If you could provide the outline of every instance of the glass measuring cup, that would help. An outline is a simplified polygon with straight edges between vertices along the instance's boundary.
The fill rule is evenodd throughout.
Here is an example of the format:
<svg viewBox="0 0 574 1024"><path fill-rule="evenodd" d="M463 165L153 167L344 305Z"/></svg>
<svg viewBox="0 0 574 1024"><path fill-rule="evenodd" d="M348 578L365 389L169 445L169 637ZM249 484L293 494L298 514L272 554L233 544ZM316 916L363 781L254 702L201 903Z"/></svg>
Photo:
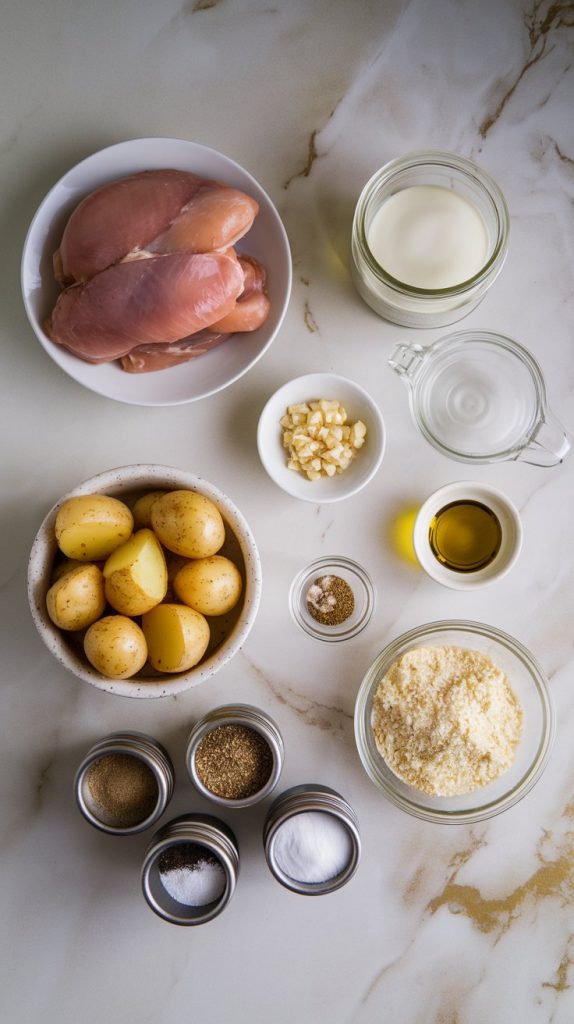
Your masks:
<svg viewBox="0 0 574 1024"><path fill-rule="evenodd" d="M456 460L469 463L486 463L520 460L534 465L551 466L564 462L572 444L564 428L548 409L544 379L540 368L530 353L514 340L490 331L469 330L448 335L429 346L399 344L387 362L400 375L408 389L413 419L427 441L444 454Z"/></svg>

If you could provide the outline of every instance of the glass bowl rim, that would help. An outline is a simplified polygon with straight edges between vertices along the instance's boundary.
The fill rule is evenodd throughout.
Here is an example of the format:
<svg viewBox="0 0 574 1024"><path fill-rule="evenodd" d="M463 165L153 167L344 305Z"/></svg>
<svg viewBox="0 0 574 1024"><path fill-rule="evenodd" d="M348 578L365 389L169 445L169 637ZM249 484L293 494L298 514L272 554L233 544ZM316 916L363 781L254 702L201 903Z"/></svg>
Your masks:
<svg viewBox="0 0 574 1024"><path fill-rule="evenodd" d="M473 620L448 619L426 623L405 632L386 645L369 666L361 682L355 703L354 732L357 749L362 765L372 782L380 788L391 802L408 813L423 820L451 824L471 824L493 817L517 803L531 790L542 774L550 756L556 725L555 713L546 677L540 665L531 653L520 641L496 627ZM496 641L521 661L527 671L540 699L542 718L542 736L531 764L516 784L502 795L479 807L470 807L452 811L425 806L398 793L393 784L382 778L371 761L364 737L365 717L373 685L381 680L380 669L385 662L391 663L396 657L422 638L430 638L438 633L464 631ZM467 795L471 803L473 794Z"/></svg>

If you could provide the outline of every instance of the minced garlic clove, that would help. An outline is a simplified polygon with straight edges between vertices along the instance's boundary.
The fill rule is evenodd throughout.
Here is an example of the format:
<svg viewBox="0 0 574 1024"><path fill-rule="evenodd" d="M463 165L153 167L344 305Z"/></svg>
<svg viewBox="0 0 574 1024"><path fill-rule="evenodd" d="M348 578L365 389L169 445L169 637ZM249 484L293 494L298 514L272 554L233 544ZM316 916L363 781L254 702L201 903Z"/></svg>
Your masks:
<svg viewBox="0 0 574 1024"><path fill-rule="evenodd" d="M347 411L337 400L319 399L308 403L299 403L289 406L279 422L283 430L283 447L287 449L288 455L287 465L289 469L303 473L311 480L333 476L344 471L351 463L357 452L365 443L367 432L366 425L360 420L349 424Z"/></svg>

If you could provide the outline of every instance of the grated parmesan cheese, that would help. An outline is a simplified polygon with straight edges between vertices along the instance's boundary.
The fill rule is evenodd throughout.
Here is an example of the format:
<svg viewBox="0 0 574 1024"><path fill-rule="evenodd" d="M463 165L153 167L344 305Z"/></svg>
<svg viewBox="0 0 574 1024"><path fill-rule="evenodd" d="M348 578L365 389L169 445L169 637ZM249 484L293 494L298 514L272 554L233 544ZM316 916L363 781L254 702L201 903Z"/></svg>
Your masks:
<svg viewBox="0 0 574 1024"><path fill-rule="evenodd" d="M377 748L391 770L406 783L429 795L452 796L468 793L490 783L511 767L522 731L523 713L504 673L485 655L477 651L451 646L413 648L394 662L379 684L373 701L372 726Z"/></svg>

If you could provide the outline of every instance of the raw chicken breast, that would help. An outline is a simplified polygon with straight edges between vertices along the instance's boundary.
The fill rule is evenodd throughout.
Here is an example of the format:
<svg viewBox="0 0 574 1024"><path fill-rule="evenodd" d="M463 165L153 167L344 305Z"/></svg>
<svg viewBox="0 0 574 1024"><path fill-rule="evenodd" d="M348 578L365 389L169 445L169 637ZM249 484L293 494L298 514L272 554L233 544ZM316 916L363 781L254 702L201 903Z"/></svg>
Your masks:
<svg viewBox="0 0 574 1024"><path fill-rule="evenodd" d="M118 264L103 271L87 283L70 287L60 295L46 329L51 338L87 362L98 363L121 358L137 346L152 343L171 343L210 326L234 308L236 299L243 289L244 273L233 251L225 253L192 254L178 253L152 256Z"/></svg>
<svg viewBox="0 0 574 1024"><path fill-rule="evenodd" d="M153 344L138 346L121 359L122 370L132 373L142 373L160 370L183 363L204 354L210 350L228 339L230 335L206 329L198 332L186 338L167 344Z"/></svg>
<svg viewBox="0 0 574 1024"><path fill-rule="evenodd" d="M54 258L55 276L62 285L85 281L122 260L136 257L142 249L159 254L173 251L204 252L229 248L249 230L258 211L258 203L241 191L187 172L168 169L142 172L111 183L97 190L83 200L72 214L65 228L60 247Z"/></svg>
<svg viewBox="0 0 574 1024"><path fill-rule="evenodd" d="M266 320L269 310L269 301L264 292L266 281L266 270L253 258L242 254L238 259L244 273L244 287L232 310L209 329L197 332L189 337L167 344L150 344L138 346L121 359L122 368L127 372L134 373L151 372L183 363L198 357L229 338L236 332L256 330Z"/></svg>
<svg viewBox="0 0 574 1024"><path fill-rule="evenodd" d="M72 213L67 223L59 249L54 258L55 277L63 284L86 280L122 259L127 253L137 247L142 247L162 233L177 217L196 192L205 184L205 180L191 173L175 170L158 170L138 173L103 186L86 197Z"/></svg>
<svg viewBox="0 0 574 1024"><path fill-rule="evenodd" d="M200 188L168 229L147 246L148 250L154 252L184 251L193 252L205 252L225 249L235 244L251 227L259 208L257 202L244 193L236 189L208 182Z"/></svg>
<svg viewBox="0 0 574 1024"><path fill-rule="evenodd" d="M253 258L242 254L238 259L244 272L244 288L233 309L213 325L214 330L232 333L257 330L265 321L269 313L270 303L265 291L266 283L266 272L264 267Z"/></svg>

